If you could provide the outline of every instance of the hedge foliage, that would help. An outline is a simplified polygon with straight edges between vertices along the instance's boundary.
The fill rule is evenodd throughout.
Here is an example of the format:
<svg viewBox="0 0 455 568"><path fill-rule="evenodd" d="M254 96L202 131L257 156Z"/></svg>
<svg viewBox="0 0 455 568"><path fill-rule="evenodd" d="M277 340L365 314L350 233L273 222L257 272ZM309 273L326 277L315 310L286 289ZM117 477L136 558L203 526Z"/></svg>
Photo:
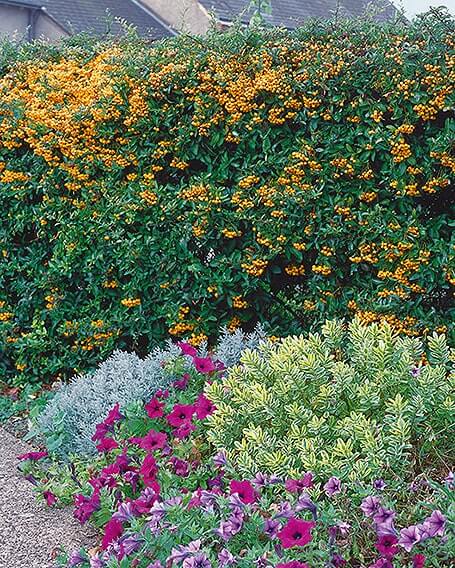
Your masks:
<svg viewBox="0 0 455 568"><path fill-rule="evenodd" d="M187 336L194 344L213 335L220 325L252 327L257 320L268 320L278 333L313 326L328 317L357 314L365 323L385 319L397 329L412 335L432 330L444 331L447 322L453 321L454 249L451 232L454 120L455 45L452 22L429 17L409 25L361 23L312 23L294 32L251 28L197 38L183 36L150 46L133 37L104 43L77 36L58 46L35 45L16 50L6 44L0 61L0 189L2 221L0 228L0 378L50 378L88 369L118 347L147 352L155 339Z"/></svg>

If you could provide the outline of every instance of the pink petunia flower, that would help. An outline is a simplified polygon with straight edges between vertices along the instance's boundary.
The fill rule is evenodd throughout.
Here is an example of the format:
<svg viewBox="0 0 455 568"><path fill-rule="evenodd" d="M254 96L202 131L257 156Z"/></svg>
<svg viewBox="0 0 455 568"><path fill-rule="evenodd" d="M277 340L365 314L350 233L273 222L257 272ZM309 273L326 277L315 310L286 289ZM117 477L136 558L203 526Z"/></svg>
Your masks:
<svg viewBox="0 0 455 568"><path fill-rule="evenodd" d="M312 521L306 521L294 518L291 518L283 528L277 535L282 544L283 548L291 548L295 546L304 546L309 543L312 539L311 531L316 523Z"/></svg>
<svg viewBox="0 0 455 568"><path fill-rule="evenodd" d="M195 405L196 411L196 415L199 420L203 420L210 415L216 410L216 406L208 399L207 399L203 393L201 393L198 398Z"/></svg>
<svg viewBox="0 0 455 568"><path fill-rule="evenodd" d="M185 390L188 384L190 377L189 373L184 373L181 379L174 381L173 386L178 390Z"/></svg>
<svg viewBox="0 0 455 568"><path fill-rule="evenodd" d="M215 364L210 358L206 358L194 357L193 362L197 371L204 374L207 374L217 370L217 366Z"/></svg>
<svg viewBox="0 0 455 568"><path fill-rule="evenodd" d="M147 414L151 419L163 417L164 413L163 409L166 403L160 401L157 397L153 397L148 403L144 405Z"/></svg>
<svg viewBox="0 0 455 568"><path fill-rule="evenodd" d="M103 438L96 446L98 452L103 453L107 453L119 447L119 445L114 439L110 438Z"/></svg>
<svg viewBox="0 0 455 568"><path fill-rule="evenodd" d="M56 495L51 492L52 491L45 491L43 492L43 496L46 502L49 507L53 506L57 501L57 499Z"/></svg>
<svg viewBox="0 0 455 568"><path fill-rule="evenodd" d="M192 405L179 404L175 404L172 411L168 414L166 418L169 424L177 428L181 426L185 423L191 422L193 415L195 411L195 407Z"/></svg>
<svg viewBox="0 0 455 568"><path fill-rule="evenodd" d="M152 429L145 436L141 438L137 438L138 444L141 448L147 451L155 451L164 448L167 442L167 434L162 432L158 432Z"/></svg>
<svg viewBox="0 0 455 568"><path fill-rule="evenodd" d="M156 476L158 471L158 467L156 461L152 455L148 454L145 458L139 470L139 472L143 479L145 486L153 486L156 481Z"/></svg>
<svg viewBox="0 0 455 568"><path fill-rule="evenodd" d="M48 452L46 451L40 451L38 452L30 452L22 454L18 456L17 457L18 460L22 461L26 460L37 461L42 459L48 457Z"/></svg>
<svg viewBox="0 0 455 568"><path fill-rule="evenodd" d="M102 541L102 549L105 550L109 547L109 545L117 540L123 533L123 527L121 522L115 518L111 518L111 520L106 524L105 528L105 532Z"/></svg>
<svg viewBox="0 0 455 568"><path fill-rule="evenodd" d="M119 403L116 403L114 407L110 410L107 416L104 421L104 423L108 426L112 426L115 422L119 421L124 418L119 409Z"/></svg>
<svg viewBox="0 0 455 568"><path fill-rule="evenodd" d="M230 494L237 494L240 500L245 504L249 504L255 502L257 497L256 493L252 485L249 481L242 481L232 480L230 483Z"/></svg>
<svg viewBox="0 0 455 568"><path fill-rule="evenodd" d="M188 422L183 424L178 428L174 429L172 433L175 438L180 439L180 440L188 437L192 432L196 430L196 426L190 422Z"/></svg>
<svg viewBox="0 0 455 568"><path fill-rule="evenodd" d="M180 348L183 354L188 356L195 357L197 356L197 351L193 346L186 342L178 342L177 344Z"/></svg>
<svg viewBox="0 0 455 568"><path fill-rule="evenodd" d="M417 554L413 556L413 568L423 568L425 563L426 559L425 555L421 554Z"/></svg>
<svg viewBox="0 0 455 568"><path fill-rule="evenodd" d="M307 563L303 563L299 561L293 560L295 561L291 561L284 563L280 563L276 565L276 568L310 568L308 564Z"/></svg>
<svg viewBox="0 0 455 568"><path fill-rule="evenodd" d="M389 534L383 534L378 540L375 546L380 554L386 557L392 557L398 553L400 549L396 545L399 539L395 535Z"/></svg>
<svg viewBox="0 0 455 568"><path fill-rule="evenodd" d="M304 489L313 487L313 472L308 472L300 479L290 479L286 480L285 485L286 489L290 492L294 492L301 493Z"/></svg>

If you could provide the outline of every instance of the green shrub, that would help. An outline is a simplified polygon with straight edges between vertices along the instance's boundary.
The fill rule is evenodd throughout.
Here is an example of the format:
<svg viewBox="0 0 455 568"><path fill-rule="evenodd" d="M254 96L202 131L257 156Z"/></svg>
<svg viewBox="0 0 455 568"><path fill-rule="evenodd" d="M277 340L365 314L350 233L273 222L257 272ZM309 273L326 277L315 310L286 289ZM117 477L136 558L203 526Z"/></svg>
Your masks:
<svg viewBox="0 0 455 568"><path fill-rule="evenodd" d="M435 335L428 340L429 362L425 359L424 345L417 338L405 338L395 335L388 324L365 326L354 320L346 333L342 324L334 321L324 324L321 334L286 338L276 344L264 343L257 351L245 351L240 365L231 369L226 380L206 386L206 395L218 408L209 419L208 439L218 449L224 449L238 471L250 476L260 472L297 476L308 470L321 476L338 475L342 478L366 480L382 477L408 479L429 459L435 469L449 462L455 446L450 434L455 424L454 417L455 402L454 375L449 376L449 356L455 361L455 352L448 349L444 336Z"/></svg>
<svg viewBox="0 0 455 568"><path fill-rule="evenodd" d="M194 343L213 337L221 325L251 329L255 322L269 320L278 334L293 332L351 313L368 322L384 319L410 335L438 329L453 320L453 236L448 221L453 205L452 176L455 166L450 150L454 138L453 103L454 51L453 22L429 17L410 25L357 22L334 24L311 23L296 32L251 28L197 38L183 36L151 46L130 37L113 44L76 37L59 46L36 45L19 48L14 58L9 45L0 58L0 190L2 221L0 228L0 377L10 380L53 379L89 369L117 348L147 353L154 342L168 336L191 336Z"/></svg>

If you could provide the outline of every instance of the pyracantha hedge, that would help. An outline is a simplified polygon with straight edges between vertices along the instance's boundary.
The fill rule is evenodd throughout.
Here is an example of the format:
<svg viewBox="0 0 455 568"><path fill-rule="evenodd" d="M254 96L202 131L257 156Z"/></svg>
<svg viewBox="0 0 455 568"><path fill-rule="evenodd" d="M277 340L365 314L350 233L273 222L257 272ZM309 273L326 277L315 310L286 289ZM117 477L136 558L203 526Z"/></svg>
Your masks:
<svg viewBox="0 0 455 568"><path fill-rule="evenodd" d="M453 115L455 64L453 20L427 16L409 25L365 22L313 23L293 32L249 28L201 38L183 36L150 46L132 38L104 43L75 36L59 46L5 47L0 59L0 190L2 221L0 228L0 377L56 377L88 369L118 347L148 352L152 342L168 336L189 338L195 344L213 335L220 325L248 327L267 318L280 334L313 325L329 317L355 313L368 322L384 319L409 335L441 330L453 319L454 249L450 220L453 203Z"/></svg>

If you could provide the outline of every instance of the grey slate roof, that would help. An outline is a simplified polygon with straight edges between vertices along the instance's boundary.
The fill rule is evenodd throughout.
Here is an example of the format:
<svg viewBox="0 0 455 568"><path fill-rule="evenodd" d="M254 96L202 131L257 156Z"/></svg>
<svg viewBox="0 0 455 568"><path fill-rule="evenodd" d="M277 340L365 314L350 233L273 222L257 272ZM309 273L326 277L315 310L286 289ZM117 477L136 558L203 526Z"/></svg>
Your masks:
<svg viewBox="0 0 455 568"><path fill-rule="evenodd" d="M43 5L41 0L0 0L0 4L4 4L9 5L22 7L39 8Z"/></svg>
<svg viewBox="0 0 455 568"><path fill-rule="evenodd" d="M310 18L327 19L338 10L339 16L358 17L364 13L368 4L379 6L385 10L376 18L382 20L392 18L397 12L389 0L271 0L272 12L270 16L266 15L264 19L273 25L291 28L297 27ZM243 22L248 23L252 12L248 12L249 0L197 0L207 10L214 13L219 20L226 22L230 22L240 15Z"/></svg>
<svg viewBox="0 0 455 568"><path fill-rule="evenodd" d="M107 12L111 15L125 20L136 27L139 34L153 39L157 39L172 35L168 28L139 5L131 0L41 0L40 3L44 10L57 22L70 33L76 33L84 31L91 32L102 36L107 30ZM122 26L114 21L110 27L111 33L115 34L122 33Z"/></svg>

